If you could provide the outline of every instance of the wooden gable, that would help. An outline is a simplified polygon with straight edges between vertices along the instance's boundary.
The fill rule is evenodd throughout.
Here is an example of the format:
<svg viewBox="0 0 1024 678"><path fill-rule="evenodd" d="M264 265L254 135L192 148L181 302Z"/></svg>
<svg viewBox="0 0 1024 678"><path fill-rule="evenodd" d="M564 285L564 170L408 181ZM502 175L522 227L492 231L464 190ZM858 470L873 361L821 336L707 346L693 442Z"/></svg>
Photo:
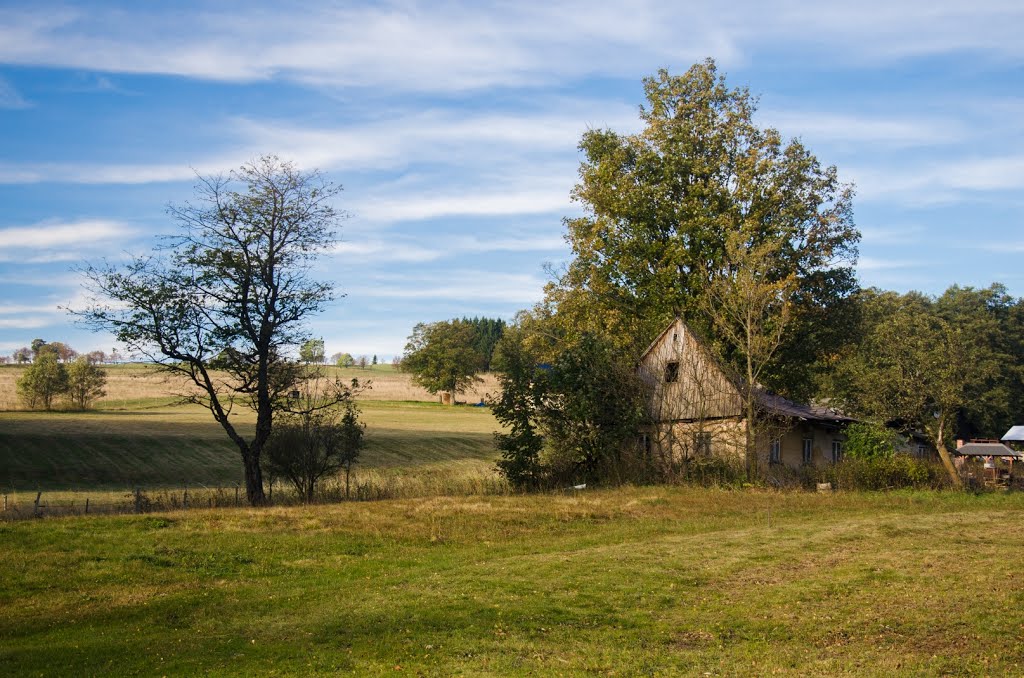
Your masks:
<svg viewBox="0 0 1024 678"><path fill-rule="evenodd" d="M638 373L649 389L649 410L656 422L705 420L740 417L743 411L739 389L721 368L717 361L681 319L676 319L651 345L639 360Z"/></svg>

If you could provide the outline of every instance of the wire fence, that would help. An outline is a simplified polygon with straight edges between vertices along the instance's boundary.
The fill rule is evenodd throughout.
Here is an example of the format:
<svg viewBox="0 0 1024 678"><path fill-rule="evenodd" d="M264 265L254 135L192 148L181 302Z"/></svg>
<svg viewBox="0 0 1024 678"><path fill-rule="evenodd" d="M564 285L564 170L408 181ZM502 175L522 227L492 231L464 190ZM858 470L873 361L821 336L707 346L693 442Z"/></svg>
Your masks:
<svg viewBox="0 0 1024 678"><path fill-rule="evenodd" d="M3 490L0 520L16 520L77 515L134 514L248 506L245 488L242 484L213 487L189 484L176 488L146 488L141 486L123 489L99 490ZM325 504L349 501L369 501L437 496L496 495L509 494L512 490L506 481L493 472L477 469L452 469L443 471L434 470L411 473L399 470L369 470L352 476L347 484L343 479L329 479L318 486L314 503ZM276 479L265 486L266 501L271 505L286 506L306 503L289 484Z"/></svg>
<svg viewBox="0 0 1024 678"><path fill-rule="evenodd" d="M146 489L139 487L124 490L40 491L28 492L11 490L3 493L0 520L11 520L76 515L124 514L238 506L247 504L244 489L240 485L212 488L200 485L195 487L185 487L178 489Z"/></svg>

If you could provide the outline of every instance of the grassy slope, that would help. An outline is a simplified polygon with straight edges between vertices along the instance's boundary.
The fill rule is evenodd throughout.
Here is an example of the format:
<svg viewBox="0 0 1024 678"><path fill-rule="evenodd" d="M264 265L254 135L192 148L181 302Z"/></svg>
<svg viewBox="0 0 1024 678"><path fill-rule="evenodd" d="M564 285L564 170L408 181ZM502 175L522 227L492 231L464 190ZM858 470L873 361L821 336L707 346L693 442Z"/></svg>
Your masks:
<svg viewBox="0 0 1024 678"><path fill-rule="evenodd" d="M589 493L578 497L529 496L377 502L258 511L220 510L153 516L58 519L0 525L0 669L6 674L73 675L105 673L158 675L207 673L224 675L350 673L573 675L587 672L618 675L737 674L1015 674L1024 672L1024 586L1017 567L1024 536L1024 495L892 494L786 494L646 488Z"/></svg>
<svg viewBox="0 0 1024 678"><path fill-rule="evenodd" d="M139 399L89 413L57 412L0 412L0 489L122 488L137 484L147 487L232 484L242 477L238 452L206 410L198 407L168 407L166 399ZM360 465L365 468L420 467L454 462L473 467L492 467L495 456L491 434L498 426L487 408L443 407L432 403L365 401L361 403L367 427L367 445ZM252 427L252 416L246 413L238 416L242 430Z"/></svg>

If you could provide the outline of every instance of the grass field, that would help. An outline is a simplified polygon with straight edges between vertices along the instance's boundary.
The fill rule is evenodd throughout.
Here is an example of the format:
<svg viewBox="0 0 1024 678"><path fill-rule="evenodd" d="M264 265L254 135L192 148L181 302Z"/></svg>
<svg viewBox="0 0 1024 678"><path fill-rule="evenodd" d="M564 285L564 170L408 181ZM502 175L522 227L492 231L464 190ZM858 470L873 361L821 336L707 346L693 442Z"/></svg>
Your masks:
<svg viewBox="0 0 1024 678"><path fill-rule="evenodd" d="M115 501L104 496L112 492L119 498L127 488L139 486L146 489L232 487L242 480L239 453L207 411L198 406L176 406L173 393L181 388L144 365L109 365L108 395L91 412L36 412L13 409L0 412L0 489L21 507L34 499L36 490L46 490L49 501L72 501L53 492L100 492L92 501ZM366 429L366 448L356 469L360 482L373 483L377 496L423 494L454 478L471 489L494 479L493 432L499 427L487 408L439 406L435 398L412 384L409 374L396 371L388 364L362 369L328 369L343 379L371 380L373 387L359 397ZM4 365L0 369L0 404L15 407L14 383L24 368ZM487 375L479 391L466 394L467 400L476 401L496 385L493 376ZM244 433L250 433L254 420L251 412L239 410L237 424Z"/></svg>
<svg viewBox="0 0 1024 678"><path fill-rule="evenodd" d="M310 674L517 675L969 675L1024 674L1024 585L1018 567L1024 536L1024 495L803 493L736 492L675 488L626 489L565 496L439 498L261 510L229 509L158 515L57 519L0 524L0 668L6 675L306 675Z"/></svg>
<svg viewBox="0 0 1024 678"><path fill-rule="evenodd" d="M242 479L239 453L207 411L197 406L177 407L136 403L137 409L84 412L0 412L0 490L108 489L141 486L149 488L166 487L232 485ZM434 403L412 402L362 401L361 406L366 424L366 445L358 467L365 469L403 468L411 472L444 466L450 469L479 470L492 468L496 455L492 441L498 425L487 408L442 406ZM251 432L253 418L250 412L238 416L240 430Z"/></svg>

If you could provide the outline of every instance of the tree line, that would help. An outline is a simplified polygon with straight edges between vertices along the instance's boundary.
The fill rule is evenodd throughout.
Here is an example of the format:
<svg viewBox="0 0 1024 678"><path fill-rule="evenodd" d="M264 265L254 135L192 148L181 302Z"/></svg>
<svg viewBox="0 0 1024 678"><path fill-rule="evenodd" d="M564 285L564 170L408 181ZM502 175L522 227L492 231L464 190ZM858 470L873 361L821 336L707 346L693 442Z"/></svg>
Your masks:
<svg viewBox="0 0 1024 678"><path fill-rule="evenodd" d="M55 353L59 362L68 363L83 355L92 363L100 363L117 362L125 358L115 347L109 354L101 350L96 350L81 354L66 343L58 341L48 342L38 337L32 341L30 346L21 347L12 352L11 356L0 356L0 364L27 364L33 362L40 355L40 350L44 348Z"/></svg>

